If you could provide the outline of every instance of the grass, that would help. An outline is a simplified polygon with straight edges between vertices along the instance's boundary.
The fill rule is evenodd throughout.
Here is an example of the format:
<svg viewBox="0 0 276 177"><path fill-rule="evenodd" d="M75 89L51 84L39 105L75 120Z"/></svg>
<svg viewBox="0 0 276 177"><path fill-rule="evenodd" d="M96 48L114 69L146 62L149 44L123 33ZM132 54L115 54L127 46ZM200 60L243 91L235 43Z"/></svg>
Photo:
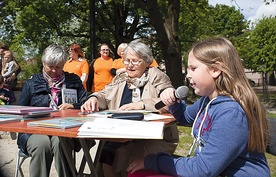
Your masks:
<svg viewBox="0 0 276 177"><path fill-rule="evenodd" d="M191 132L191 127L178 126L179 134L179 142L177 148L175 152L176 155L185 156L187 155L190 148L190 146L193 140L190 134ZM267 159L271 172L271 177L276 177L276 156L271 155L267 153L266 154Z"/></svg>

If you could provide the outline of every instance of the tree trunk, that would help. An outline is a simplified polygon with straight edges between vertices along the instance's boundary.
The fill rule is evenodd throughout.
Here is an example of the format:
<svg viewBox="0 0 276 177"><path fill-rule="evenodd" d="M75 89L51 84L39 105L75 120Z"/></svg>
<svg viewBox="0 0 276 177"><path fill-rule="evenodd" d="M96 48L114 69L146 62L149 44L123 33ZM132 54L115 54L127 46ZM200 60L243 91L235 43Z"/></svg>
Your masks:
<svg viewBox="0 0 276 177"><path fill-rule="evenodd" d="M178 28L178 23L180 7L180 0L169 0L168 5L166 17L163 17L159 10L157 0L148 0L150 1L139 0L139 3L142 9L144 9L148 14L153 26L157 32L158 39L160 40L161 48L165 63L166 71L167 74L170 78L174 87L176 88L184 84L184 81L182 71L182 65L180 45L178 33L179 29Z"/></svg>

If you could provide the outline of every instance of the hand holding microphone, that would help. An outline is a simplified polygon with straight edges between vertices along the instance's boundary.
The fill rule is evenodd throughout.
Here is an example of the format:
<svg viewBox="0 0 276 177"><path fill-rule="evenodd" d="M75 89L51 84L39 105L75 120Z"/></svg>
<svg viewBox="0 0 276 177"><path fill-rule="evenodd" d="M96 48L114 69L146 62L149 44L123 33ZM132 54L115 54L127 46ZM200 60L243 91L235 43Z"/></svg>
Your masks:
<svg viewBox="0 0 276 177"><path fill-rule="evenodd" d="M189 88L186 86L181 86L177 88L174 92L173 94L173 89L167 89L162 92L160 97L161 97L162 100L166 99L170 99L172 96L172 94L175 99L172 100L179 99L183 99L187 97L189 93ZM164 107L165 106L167 105L162 101L161 101L157 103L156 102L155 107L156 109L160 109Z"/></svg>

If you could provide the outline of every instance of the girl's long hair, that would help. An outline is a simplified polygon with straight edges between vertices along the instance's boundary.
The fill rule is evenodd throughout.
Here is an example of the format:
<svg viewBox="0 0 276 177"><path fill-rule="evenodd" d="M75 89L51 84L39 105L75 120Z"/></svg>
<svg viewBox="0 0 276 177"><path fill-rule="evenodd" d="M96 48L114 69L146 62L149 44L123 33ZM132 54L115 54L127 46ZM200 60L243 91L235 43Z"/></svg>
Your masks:
<svg viewBox="0 0 276 177"><path fill-rule="evenodd" d="M230 41L225 38L221 37L217 37L198 42L191 49L191 51L198 60L205 64L210 68L216 68L222 71L221 75L215 80L216 90L219 95L225 95L234 98L241 106L245 112L247 117L248 123L249 132L248 146L248 150L251 151L265 152L268 141L268 123L265 110L255 92L249 83L245 73L241 58L239 56L236 49Z"/></svg>

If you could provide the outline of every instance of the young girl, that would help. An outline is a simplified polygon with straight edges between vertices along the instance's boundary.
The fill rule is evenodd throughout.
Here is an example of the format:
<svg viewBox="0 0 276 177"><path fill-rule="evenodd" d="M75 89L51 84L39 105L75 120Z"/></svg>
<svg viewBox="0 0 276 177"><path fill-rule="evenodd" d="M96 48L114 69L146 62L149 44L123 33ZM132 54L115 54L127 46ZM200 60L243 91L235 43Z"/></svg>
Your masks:
<svg viewBox="0 0 276 177"><path fill-rule="evenodd" d="M218 38L210 39L195 44L189 52L188 61L188 70L187 77L196 95L203 96L191 106L187 106L184 101L175 100L174 89L170 88L163 91L160 96L162 101L169 107L170 111L180 124L185 125L192 125L192 134L194 141L190 151L187 157L174 158L164 153L147 155L144 160L134 161L128 168L129 176L148 176L147 174L158 174L166 174L172 176L197 176L215 177L219 176L236 177L246 176L255 177L270 177L270 171L266 160L265 153L268 137L268 126L265 109L262 106L257 96L247 80L241 60L236 50L230 41L222 37ZM196 147L193 157L189 157L194 146ZM143 168L152 170L142 170Z"/></svg>
<svg viewBox="0 0 276 177"><path fill-rule="evenodd" d="M6 85L7 85L11 88L14 88L16 85L17 80L15 78L11 80L12 79L9 79L16 71L19 67L19 66L14 59L13 54L10 50L5 50L4 53L2 61L2 69L1 73L2 75L5 79Z"/></svg>

